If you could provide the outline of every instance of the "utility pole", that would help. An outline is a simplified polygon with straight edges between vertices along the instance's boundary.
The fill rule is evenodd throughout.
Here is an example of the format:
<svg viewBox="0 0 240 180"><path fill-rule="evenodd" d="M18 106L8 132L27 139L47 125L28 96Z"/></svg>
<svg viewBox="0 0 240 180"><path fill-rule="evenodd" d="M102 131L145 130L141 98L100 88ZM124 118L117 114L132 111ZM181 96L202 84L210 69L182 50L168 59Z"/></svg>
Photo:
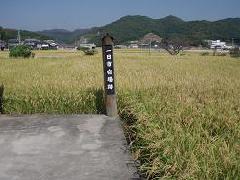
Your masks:
<svg viewBox="0 0 240 180"><path fill-rule="evenodd" d="M18 34L17 37L19 45L21 44L21 41L20 30L18 30Z"/></svg>
<svg viewBox="0 0 240 180"><path fill-rule="evenodd" d="M150 40L149 45L149 54L151 54L151 52L152 40Z"/></svg>

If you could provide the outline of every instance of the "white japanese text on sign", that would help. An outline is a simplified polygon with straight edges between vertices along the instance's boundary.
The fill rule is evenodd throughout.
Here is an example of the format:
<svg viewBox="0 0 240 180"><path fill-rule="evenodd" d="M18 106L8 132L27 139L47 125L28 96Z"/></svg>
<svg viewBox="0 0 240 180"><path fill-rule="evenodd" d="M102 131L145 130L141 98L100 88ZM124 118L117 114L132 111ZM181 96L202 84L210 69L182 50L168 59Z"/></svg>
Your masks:
<svg viewBox="0 0 240 180"><path fill-rule="evenodd" d="M105 61L104 67L105 73L105 82L106 80L105 85L106 87L105 88L108 95L114 94L115 93L114 82L114 77L113 60L113 53L112 46L110 45L106 45L108 46L104 46L105 57L104 61Z"/></svg>

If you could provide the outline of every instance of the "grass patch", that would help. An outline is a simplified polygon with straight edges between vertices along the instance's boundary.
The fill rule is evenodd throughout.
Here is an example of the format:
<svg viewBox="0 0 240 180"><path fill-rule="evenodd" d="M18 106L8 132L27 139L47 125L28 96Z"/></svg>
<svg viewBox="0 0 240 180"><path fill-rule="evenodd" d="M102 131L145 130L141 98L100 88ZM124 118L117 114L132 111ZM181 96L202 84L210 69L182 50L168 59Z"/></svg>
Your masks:
<svg viewBox="0 0 240 180"><path fill-rule="evenodd" d="M153 179L165 178L182 179L235 179L240 177L240 103L239 99L240 89L240 61L231 57L203 56L197 53L187 53L183 56L171 56L165 53L153 52L149 55L146 51L116 50L115 55L116 77L119 113L124 123L126 135L131 145L134 158L141 162L140 171L147 177ZM102 94L103 76L101 54L93 56L86 56L78 52L54 51L36 51L35 59L29 60L23 59L9 60L6 52L0 53L0 84L3 83L5 87L4 104L4 112L9 113L100 113L104 112ZM55 56L60 58L50 58Z"/></svg>

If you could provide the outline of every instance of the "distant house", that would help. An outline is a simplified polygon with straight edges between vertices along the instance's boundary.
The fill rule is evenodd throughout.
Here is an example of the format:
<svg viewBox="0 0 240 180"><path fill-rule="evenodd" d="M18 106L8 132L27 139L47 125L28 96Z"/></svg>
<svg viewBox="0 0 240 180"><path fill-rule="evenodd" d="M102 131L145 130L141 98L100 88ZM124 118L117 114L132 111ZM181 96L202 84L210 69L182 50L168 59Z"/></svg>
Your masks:
<svg viewBox="0 0 240 180"><path fill-rule="evenodd" d="M44 42L42 42L40 48L42 50L49 50L50 48L49 49L49 44Z"/></svg>
<svg viewBox="0 0 240 180"><path fill-rule="evenodd" d="M9 39L8 42L8 48L10 49L15 47L20 44L19 40L17 39Z"/></svg>
<svg viewBox="0 0 240 180"><path fill-rule="evenodd" d="M58 45L54 40L45 40L44 43L48 44L50 50L51 49L57 50L59 46Z"/></svg>
<svg viewBox="0 0 240 180"><path fill-rule="evenodd" d="M162 38L157 35L153 33L150 33L146 34L143 38L138 41L130 41L129 44L129 46L127 47L132 48L158 48L160 43L161 43L162 39Z"/></svg>
<svg viewBox="0 0 240 180"><path fill-rule="evenodd" d="M139 48L144 49L149 48L149 43L145 43L141 42L137 45L139 45Z"/></svg>
<svg viewBox="0 0 240 180"><path fill-rule="evenodd" d="M125 45L115 45L115 48L118 49L126 49L128 47Z"/></svg>
<svg viewBox="0 0 240 180"><path fill-rule="evenodd" d="M128 48L137 49L139 47L138 44L130 44L128 47Z"/></svg>
<svg viewBox="0 0 240 180"><path fill-rule="evenodd" d="M160 43L162 42L162 38L159 36L153 33L149 33L147 34L140 40L141 44L141 48L150 48L148 47L158 48Z"/></svg>
<svg viewBox="0 0 240 180"><path fill-rule="evenodd" d="M139 44L138 46L139 42L140 41L131 41L127 44L129 44L128 47L129 48L135 48L133 49L139 48Z"/></svg>
<svg viewBox="0 0 240 180"><path fill-rule="evenodd" d="M127 47L135 49L140 47L139 46L138 44L137 44L131 44Z"/></svg>
<svg viewBox="0 0 240 180"><path fill-rule="evenodd" d="M145 35L141 40L142 43L150 43L155 42L160 43L162 40L163 39L159 36L153 33L149 33Z"/></svg>
<svg viewBox="0 0 240 180"><path fill-rule="evenodd" d="M225 43L227 42L223 42L220 40L209 40L207 41L210 48L211 49L232 49L232 46L229 46Z"/></svg>
<svg viewBox="0 0 240 180"><path fill-rule="evenodd" d="M43 50L54 49L58 49L58 44L53 40L47 40L41 41L37 39L25 39L24 41L24 45L28 46L32 49L39 49Z"/></svg>
<svg viewBox="0 0 240 180"><path fill-rule="evenodd" d="M31 48L32 49L37 49L41 43L41 41L37 39L25 39L23 43L25 45Z"/></svg>
<svg viewBox="0 0 240 180"><path fill-rule="evenodd" d="M8 42L8 48L10 49L14 47L15 47L20 44L30 47L32 49L44 50L53 49L58 49L59 45L53 40L46 40L42 41L38 39L26 39L20 43L19 44L19 40L15 39L9 39Z"/></svg>
<svg viewBox="0 0 240 180"><path fill-rule="evenodd" d="M6 47L6 43L4 41L0 40L0 48L2 52Z"/></svg>
<svg viewBox="0 0 240 180"><path fill-rule="evenodd" d="M57 50L59 46L54 40L46 40L42 41L39 41L39 43L37 43L36 49L46 50L53 49Z"/></svg>

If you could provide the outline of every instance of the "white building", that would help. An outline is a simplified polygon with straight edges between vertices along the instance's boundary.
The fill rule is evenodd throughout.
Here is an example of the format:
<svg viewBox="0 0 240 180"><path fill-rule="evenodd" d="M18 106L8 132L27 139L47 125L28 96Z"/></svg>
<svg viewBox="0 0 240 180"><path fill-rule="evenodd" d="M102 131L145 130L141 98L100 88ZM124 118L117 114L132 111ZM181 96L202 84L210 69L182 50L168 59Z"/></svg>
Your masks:
<svg viewBox="0 0 240 180"><path fill-rule="evenodd" d="M96 48L96 45L94 44L80 44L79 46L82 48L86 48L91 49L91 50Z"/></svg>
<svg viewBox="0 0 240 180"><path fill-rule="evenodd" d="M127 47L135 49L140 47L137 45L139 44L131 44Z"/></svg>
<svg viewBox="0 0 240 180"><path fill-rule="evenodd" d="M211 40L209 42L208 40L211 49L231 49L232 47L233 46L229 46L225 43L227 42L222 42L219 40L214 40L216 41Z"/></svg>

